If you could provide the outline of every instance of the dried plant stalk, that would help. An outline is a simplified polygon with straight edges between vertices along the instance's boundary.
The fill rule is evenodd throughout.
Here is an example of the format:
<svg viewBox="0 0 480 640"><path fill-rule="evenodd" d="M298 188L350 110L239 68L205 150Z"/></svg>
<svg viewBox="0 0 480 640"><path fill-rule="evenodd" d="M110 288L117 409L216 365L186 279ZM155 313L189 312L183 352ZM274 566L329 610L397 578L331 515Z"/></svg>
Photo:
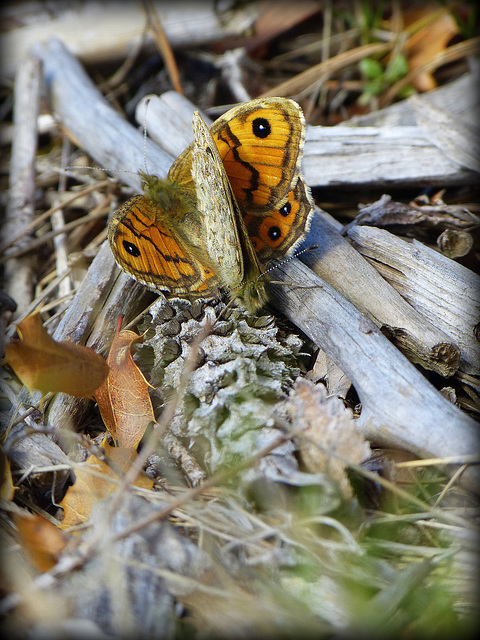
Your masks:
<svg viewBox="0 0 480 640"><path fill-rule="evenodd" d="M38 60L28 56L20 66L16 75L14 105L14 131L10 167L9 191L5 223L2 230L2 244L6 244L22 230L28 228L34 215L35 173L35 158L37 146L37 120L40 94L41 68ZM28 257L10 259L5 266L5 279L8 293L17 301L19 315L24 313L32 299L33 293L33 265Z"/></svg>

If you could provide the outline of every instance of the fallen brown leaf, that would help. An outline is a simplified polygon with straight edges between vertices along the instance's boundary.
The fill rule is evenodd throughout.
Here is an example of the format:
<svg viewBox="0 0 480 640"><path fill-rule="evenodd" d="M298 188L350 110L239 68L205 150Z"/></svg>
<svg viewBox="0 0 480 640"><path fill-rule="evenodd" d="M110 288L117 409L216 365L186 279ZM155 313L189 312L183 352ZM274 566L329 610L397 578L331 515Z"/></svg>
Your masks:
<svg viewBox="0 0 480 640"><path fill-rule="evenodd" d="M57 393L62 392L78 397L92 397L95 391L105 379L108 373L108 366L104 359L91 348L79 345L69 341L56 342L48 333L44 327L39 313L35 313L26 317L16 328L20 338L12 341L6 346L5 363L10 365L25 386L30 390L38 390L44 395L49 392Z"/></svg>
<svg viewBox="0 0 480 640"><path fill-rule="evenodd" d="M104 498L117 490L118 484L110 479L122 480L106 462L100 460L92 454L86 461L86 467L75 470L76 482L68 490L60 505L64 510L64 518L60 526L62 530L86 522L89 518L91 509L94 503ZM115 464L119 468L126 473L137 455L136 450L110 446L105 442L103 446L107 455ZM135 482L135 486L151 490L153 486L153 480L144 475L140 475ZM92 473L93 469L104 477Z"/></svg>
<svg viewBox="0 0 480 640"><path fill-rule="evenodd" d="M41 572L49 571L57 562L60 554L67 542L61 531L51 522L39 514L29 514L27 515L15 514L15 521L20 539L20 543L31 563Z"/></svg>
<svg viewBox="0 0 480 640"><path fill-rule="evenodd" d="M435 11L432 5L427 4L420 7L416 7L404 13L404 18L406 25L410 25L414 22L418 22L425 18L432 16L431 20L411 36L405 44L405 51L408 57L409 68L411 72L423 66L447 47L450 40L459 33L459 28L450 12ZM437 84L432 72L422 72L412 78L412 83L419 92L426 92L435 89Z"/></svg>
<svg viewBox="0 0 480 640"><path fill-rule="evenodd" d="M134 361L132 355L132 346L144 338L131 331L122 331L115 336L108 356L109 374L104 382L95 393L95 398L98 404L105 425L109 432L120 447L129 448L137 447L149 423L155 420L152 405L149 394L149 385L142 373Z"/></svg>

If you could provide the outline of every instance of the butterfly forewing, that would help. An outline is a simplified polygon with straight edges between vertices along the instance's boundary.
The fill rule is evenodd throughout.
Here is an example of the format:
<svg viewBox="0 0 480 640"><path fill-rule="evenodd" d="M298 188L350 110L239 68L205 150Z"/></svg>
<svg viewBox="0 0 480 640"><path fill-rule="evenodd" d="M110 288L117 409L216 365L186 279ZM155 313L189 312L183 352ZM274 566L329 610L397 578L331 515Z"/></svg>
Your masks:
<svg viewBox="0 0 480 640"><path fill-rule="evenodd" d="M109 226L109 242L117 262L124 270L140 282L152 289L170 292L181 297L187 295L216 295L218 291L217 281L213 271L194 258L176 239L173 231L161 222L162 213L150 199L138 194L126 202L114 215Z"/></svg>
<svg viewBox="0 0 480 640"><path fill-rule="evenodd" d="M235 196L241 208L257 215L267 214L272 209L283 203L289 190L298 178L301 155L304 142L304 118L300 107L292 100L273 98L254 100L231 110L215 121L210 130L216 142Z"/></svg>

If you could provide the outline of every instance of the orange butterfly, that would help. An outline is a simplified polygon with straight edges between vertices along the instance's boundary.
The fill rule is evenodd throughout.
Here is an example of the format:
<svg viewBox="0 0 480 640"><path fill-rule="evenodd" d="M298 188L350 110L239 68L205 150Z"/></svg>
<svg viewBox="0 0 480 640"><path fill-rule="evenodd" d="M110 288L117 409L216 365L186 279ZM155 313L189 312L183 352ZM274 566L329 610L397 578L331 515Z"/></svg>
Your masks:
<svg viewBox="0 0 480 640"><path fill-rule="evenodd" d="M284 256L295 248L305 234L313 207L309 191L299 172L305 129L303 113L294 101L282 98L266 98L252 101L228 111L208 129L198 113L193 118L194 141L173 164L166 180L142 173L144 194L132 198L115 212L109 224L109 241L116 260L122 269L150 288L164 292L169 296L192 299L197 297L212 298L218 296L220 288L227 288L252 312L259 310L267 301L265 278L259 279L264 264L272 258Z"/></svg>

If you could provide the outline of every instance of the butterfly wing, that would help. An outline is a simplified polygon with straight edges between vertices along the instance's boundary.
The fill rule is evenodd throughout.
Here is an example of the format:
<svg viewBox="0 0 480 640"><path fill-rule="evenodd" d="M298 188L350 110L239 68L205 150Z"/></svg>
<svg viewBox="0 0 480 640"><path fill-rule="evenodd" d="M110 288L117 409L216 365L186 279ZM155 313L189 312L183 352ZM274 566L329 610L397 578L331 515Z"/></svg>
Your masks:
<svg viewBox="0 0 480 640"><path fill-rule="evenodd" d="M251 240L260 261L265 262L273 258L285 255L294 250L308 229L313 207L310 191L300 175L300 166L305 136L305 122L302 110L294 101L282 98L267 98L252 101L231 110L215 121L210 130L217 146L245 222Z"/></svg>
<svg viewBox="0 0 480 640"><path fill-rule="evenodd" d="M202 223L205 247L208 254L218 267L219 279L228 286L234 287L242 282L244 275L244 264L241 245L234 211L235 205L230 185L214 142L207 127L196 111L192 121L194 136L192 152L192 167L191 171L196 190L198 210L203 214Z"/></svg>
<svg viewBox="0 0 480 640"><path fill-rule="evenodd" d="M283 98L267 98L254 100L230 110L215 121L209 130L215 142L249 236L260 261L264 263L292 252L302 239L308 229L314 205L308 188L300 174L300 165L305 135L305 123L302 111L298 104L291 100ZM193 142L179 157L170 169L169 178L174 181L192 183L191 173Z"/></svg>
<svg viewBox="0 0 480 640"><path fill-rule="evenodd" d="M110 245L115 258L121 268L150 289L163 291L178 297L215 297L218 293L218 281L212 269L206 266L186 249L173 230L166 226L164 213L151 199L138 194L129 200L115 212L109 224L108 235Z"/></svg>
<svg viewBox="0 0 480 640"><path fill-rule="evenodd" d="M256 282L261 272L254 249L249 239L247 231L215 143L207 127L197 111L193 117L194 142L192 152L192 165L191 172L196 188L198 209L203 213L203 226L206 252L215 264L215 270L221 283L230 289L233 294L241 299L246 307L253 312L265 304L267 298L263 282Z"/></svg>
<svg viewBox="0 0 480 640"><path fill-rule="evenodd" d="M308 229L312 211L312 207L309 189L302 179L299 179L294 188L288 192L286 201L279 207L270 211L265 215L261 217L247 212L243 218L252 244L260 262L265 263L274 258L284 256L293 251L303 239Z"/></svg>
<svg viewBox="0 0 480 640"><path fill-rule="evenodd" d="M288 191L294 186L299 176L301 158L305 137L305 122L302 110L294 101L283 98L268 98L254 100L230 110L214 122L210 130L218 148L235 196L241 208L257 215L267 215L271 210L279 207L286 199Z"/></svg>

